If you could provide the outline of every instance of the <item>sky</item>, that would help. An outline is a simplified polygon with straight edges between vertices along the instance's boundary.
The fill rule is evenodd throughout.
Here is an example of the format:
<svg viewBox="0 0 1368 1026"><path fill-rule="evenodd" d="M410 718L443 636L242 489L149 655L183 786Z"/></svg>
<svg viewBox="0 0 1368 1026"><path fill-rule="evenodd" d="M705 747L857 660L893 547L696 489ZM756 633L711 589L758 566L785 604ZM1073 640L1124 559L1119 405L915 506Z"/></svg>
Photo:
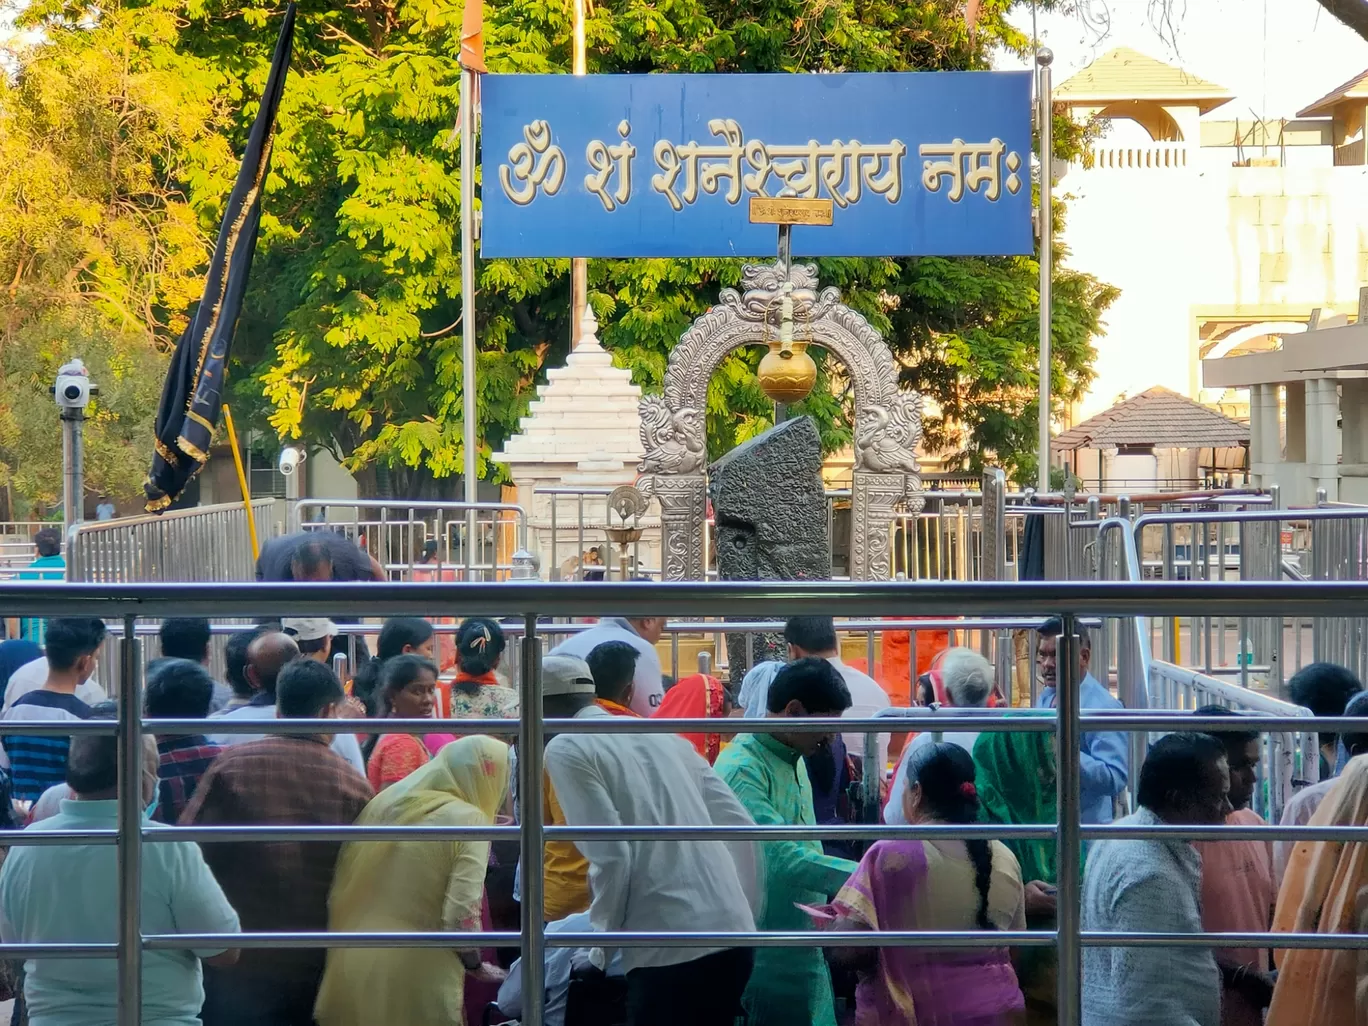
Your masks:
<svg viewBox="0 0 1368 1026"><path fill-rule="evenodd" d="M1076 0L1077 13L1040 15L1037 22L1042 44L1053 49L1056 86L1100 55L1124 45L1155 58L1175 64L1234 92L1236 99L1220 109L1223 118L1287 118L1347 80L1368 69L1368 43L1328 14L1316 0ZM1031 9L1022 4L1012 14L1014 23L1030 31ZM1172 12L1166 23L1157 12L1166 7ZM1004 60L1002 66L1017 66L1014 61Z"/></svg>

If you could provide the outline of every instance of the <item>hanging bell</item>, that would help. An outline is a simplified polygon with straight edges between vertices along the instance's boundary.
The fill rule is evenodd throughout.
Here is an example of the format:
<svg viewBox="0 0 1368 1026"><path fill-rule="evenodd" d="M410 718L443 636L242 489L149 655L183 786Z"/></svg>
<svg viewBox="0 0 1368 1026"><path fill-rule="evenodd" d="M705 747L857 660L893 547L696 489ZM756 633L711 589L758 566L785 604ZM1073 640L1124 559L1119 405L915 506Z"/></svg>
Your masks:
<svg viewBox="0 0 1368 1026"><path fill-rule="evenodd" d="M769 341L768 351L760 363L757 374L762 391L774 402L789 404L802 400L811 392L817 376L817 367L807 352L809 341L795 341L793 337L794 306L791 283L785 283L780 304L780 334L778 339Z"/></svg>

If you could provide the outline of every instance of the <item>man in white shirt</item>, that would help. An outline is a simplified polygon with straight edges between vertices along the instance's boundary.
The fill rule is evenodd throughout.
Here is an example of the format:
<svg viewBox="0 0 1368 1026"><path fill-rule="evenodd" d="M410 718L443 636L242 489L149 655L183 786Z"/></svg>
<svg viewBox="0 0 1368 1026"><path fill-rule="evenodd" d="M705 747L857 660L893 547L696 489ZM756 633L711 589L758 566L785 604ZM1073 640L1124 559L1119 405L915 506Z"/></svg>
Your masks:
<svg viewBox="0 0 1368 1026"><path fill-rule="evenodd" d="M16 669L10 677L4 693L3 709L8 710L22 697L43 687L50 674L50 666L45 656L33 660ZM75 693L77 698L92 706L108 700L108 695L97 679L98 667L96 672L78 686Z"/></svg>
<svg viewBox="0 0 1368 1026"><path fill-rule="evenodd" d="M544 1026L565 1026L571 981L575 974L593 970L592 949L551 946L545 948L545 991ZM516 1019L522 1016L521 958L514 962L498 992L497 1007L502 1014ZM584 933L592 930L589 912L575 913L546 925L545 933ZM612 962L606 966L605 976L621 979L624 975L620 954L615 954Z"/></svg>
<svg viewBox="0 0 1368 1026"><path fill-rule="evenodd" d="M594 627L570 636L555 649L552 654L586 659L589 653L600 644L610 641L622 641L632 645L640 653L635 669L631 707L639 716L648 717L655 713L664 695L662 670L658 654L654 646L662 638L666 622L665 617L603 617Z"/></svg>
<svg viewBox="0 0 1368 1026"><path fill-rule="evenodd" d="M276 681L282 668L300 657L299 647L292 638L281 632L268 632L260 635L249 645L245 675L257 694L249 704L230 710L215 718L216 722L235 720L269 720L277 718ZM350 732L333 735L332 749L364 777L365 763L356 736ZM262 739L264 734L234 734L211 735L210 744L226 747Z"/></svg>
<svg viewBox="0 0 1368 1026"><path fill-rule="evenodd" d="M590 864L590 923L596 932L747 932L755 929L753 909L759 900L760 852L751 841L647 840L606 840L574 842ZM730 789L684 739L672 734L558 734L547 744L546 769L569 826L753 825L752 820ZM628 984L628 1026L733 1026L754 960L750 949L712 946L698 949L630 947L620 953ZM612 714L596 705L593 680L582 660L552 654L543 661L544 712L547 718L612 719Z"/></svg>

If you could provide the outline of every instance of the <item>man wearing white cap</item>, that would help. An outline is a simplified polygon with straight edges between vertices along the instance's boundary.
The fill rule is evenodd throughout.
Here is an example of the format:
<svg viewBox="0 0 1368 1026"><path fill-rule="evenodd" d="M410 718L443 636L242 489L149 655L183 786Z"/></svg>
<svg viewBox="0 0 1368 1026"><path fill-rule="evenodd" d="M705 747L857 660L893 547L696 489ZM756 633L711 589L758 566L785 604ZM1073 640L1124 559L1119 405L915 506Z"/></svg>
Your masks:
<svg viewBox="0 0 1368 1026"><path fill-rule="evenodd" d="M748 932L754 930L754 908L760 893L759 854L755 841L672 840L603 840L574 842L590 863L590 922L596 932ZM674 734L598 733L556 735L547 744L544 763L569 826L660 826L753 825L753 821L731 791L686 741ZM696 949L629 947L620 952L628 984L628 1026L732 1026L751 970L752 950L714 946ZM611 720L612 714L595 703L595 683L583 659L552 654L543 660L543 705L545 717Z"/></svg>
<svg viewBox="0 0 1368 1026"><path fill-rule="evenodd" d="M340 632L332 620L325 618L282 618L281 623L282 631L295 639L302 657L327 664L333 640Z"/></svg>

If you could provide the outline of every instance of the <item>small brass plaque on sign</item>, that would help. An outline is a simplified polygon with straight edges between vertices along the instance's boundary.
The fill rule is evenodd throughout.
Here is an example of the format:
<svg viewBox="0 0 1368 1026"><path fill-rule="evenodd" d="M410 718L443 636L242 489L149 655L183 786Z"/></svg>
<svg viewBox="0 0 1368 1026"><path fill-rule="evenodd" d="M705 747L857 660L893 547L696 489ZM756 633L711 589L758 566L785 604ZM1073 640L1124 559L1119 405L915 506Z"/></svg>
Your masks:
<svg viewBox="0 0 1368 1026"><path fill-rule="evenodd" d="M749 223L757 224L829 226L833 224L833 201L829 199L815 199L752 197L749 202Z"/></svg>

